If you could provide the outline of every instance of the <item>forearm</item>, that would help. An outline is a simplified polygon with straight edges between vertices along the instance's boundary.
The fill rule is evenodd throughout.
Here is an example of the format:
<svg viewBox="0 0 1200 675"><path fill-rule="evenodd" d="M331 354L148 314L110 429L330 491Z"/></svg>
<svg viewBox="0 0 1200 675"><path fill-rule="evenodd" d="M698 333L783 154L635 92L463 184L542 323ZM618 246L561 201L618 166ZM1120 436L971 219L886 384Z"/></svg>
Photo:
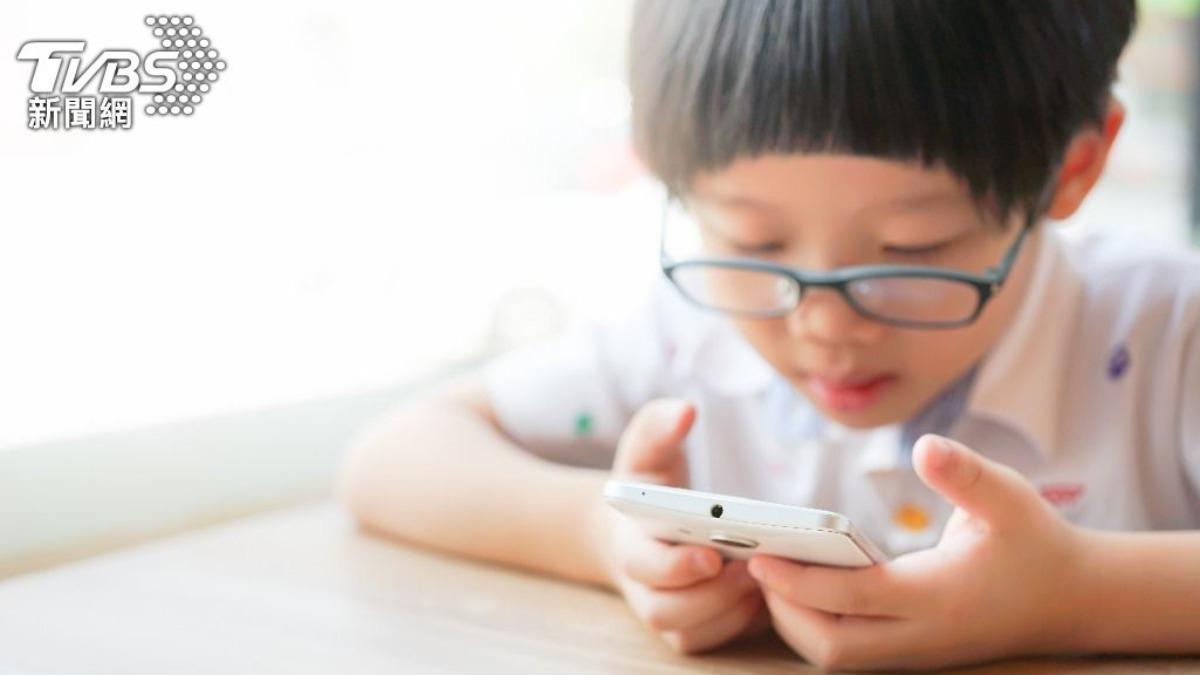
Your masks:
<svg viewBox="0 0 1200 675"><path fill-rule="evenodd" d="M343 500L359 520L370 527L407 540L466 555L524 567L591 583L607 583L596 545L597 507L606 471L565 466L545 461L517 447L474 410L450 403L430 403L417 406L376 424L351 450L338 488Z"/></svg>
<svg viewBox="0 0 1200 675"><path fill-rule="evenodd" d="M1134 533L1085 531L1083 535L1084 556L1078 598L1076 645L1081 651L1105 653L1200 653L1200 531Z"/></svg>

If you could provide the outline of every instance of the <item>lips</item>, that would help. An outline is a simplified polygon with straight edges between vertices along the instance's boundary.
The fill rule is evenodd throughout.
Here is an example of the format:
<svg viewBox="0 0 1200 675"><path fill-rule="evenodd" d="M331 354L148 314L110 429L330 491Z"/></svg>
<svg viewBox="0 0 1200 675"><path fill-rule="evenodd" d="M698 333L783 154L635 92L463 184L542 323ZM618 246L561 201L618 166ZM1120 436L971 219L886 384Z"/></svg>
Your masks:
<svg viewBox="0 0 1200 675"><path fill-rule="evenodd" d="M862 412L877 402L896 379L896 375L886 374L855 374L840 376L829 376L817 374L809 374L804 377L804 385L808 392L820 403L828 409L845 412Z"/></svg>

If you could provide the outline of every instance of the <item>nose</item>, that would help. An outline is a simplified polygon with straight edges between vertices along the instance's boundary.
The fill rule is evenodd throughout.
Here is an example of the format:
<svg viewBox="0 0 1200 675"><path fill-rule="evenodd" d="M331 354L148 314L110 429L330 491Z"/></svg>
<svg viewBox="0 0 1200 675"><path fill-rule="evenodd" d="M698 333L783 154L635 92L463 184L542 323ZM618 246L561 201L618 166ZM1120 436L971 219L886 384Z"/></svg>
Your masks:
<svg viewBox="0 0 1200 675"><path fill-rule="evenodd" d="M833 344L856 343L870 343L879 339L887 326L859 314L836 290L828 288L807 288L798 305L786 318L789 332L797 336L820 342Z"/></svg>

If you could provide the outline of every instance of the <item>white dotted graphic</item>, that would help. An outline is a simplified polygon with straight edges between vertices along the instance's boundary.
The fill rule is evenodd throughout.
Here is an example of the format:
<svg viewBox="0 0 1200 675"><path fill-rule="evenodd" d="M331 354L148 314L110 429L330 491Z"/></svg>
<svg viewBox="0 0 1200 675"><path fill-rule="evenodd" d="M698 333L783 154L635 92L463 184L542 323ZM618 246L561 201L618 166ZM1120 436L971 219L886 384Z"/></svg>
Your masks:
<svg viewBox="0 0 1200 675"><path fill-rule="evenodd" d="M219 80L218 72L226 70L227 62L221 58L217 49L211 47L211 40L204 36L203 29L196 24L192 15L147 15L143 21L164 49L174 49L180 51L176 64L177 82L168 95L156 94L152 97L153 103L144 108L147 115L164 116L192 115L203 98L200 94L208 94L211 88L210 83Z"/></svg>

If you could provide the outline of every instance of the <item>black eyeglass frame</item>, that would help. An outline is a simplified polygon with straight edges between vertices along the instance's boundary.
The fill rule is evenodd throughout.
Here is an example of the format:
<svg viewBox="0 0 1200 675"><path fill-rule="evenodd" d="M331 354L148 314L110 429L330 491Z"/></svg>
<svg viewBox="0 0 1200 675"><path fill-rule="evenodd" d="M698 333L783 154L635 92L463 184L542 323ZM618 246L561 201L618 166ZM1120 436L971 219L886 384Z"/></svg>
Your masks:
<svg viewBox="0 0 1200 675"><path fill-rule="evenodd" d="M750 318L779 318L794 311L809 288L830 288L836 290L846 303L861 315L874 321L904 328L931 329L946 329L963 327L976 321L986 305L1005 282L1029 233L1035 227L1040 209L1030 209L1016 239L1008 248L999 264L981 274L930 266L894 265L867 265L842 268L826 272L815 272L748 258L721 257L672 260L666 253L666 222L672 203L669 199L663 209L660 237L660 265L663 273L688 301L706 310ZM974 288L978 296L975 310L965 319L953 321L907 321L880 315L861 306L846 288L851 283L867 279L897 277L933 279L959 282ZM762 312L730 310L706 304L692 297L675 278L677 271L695 266L703 266L771 273L791 280L797 287L796 299L790 308Z"/></svg>

